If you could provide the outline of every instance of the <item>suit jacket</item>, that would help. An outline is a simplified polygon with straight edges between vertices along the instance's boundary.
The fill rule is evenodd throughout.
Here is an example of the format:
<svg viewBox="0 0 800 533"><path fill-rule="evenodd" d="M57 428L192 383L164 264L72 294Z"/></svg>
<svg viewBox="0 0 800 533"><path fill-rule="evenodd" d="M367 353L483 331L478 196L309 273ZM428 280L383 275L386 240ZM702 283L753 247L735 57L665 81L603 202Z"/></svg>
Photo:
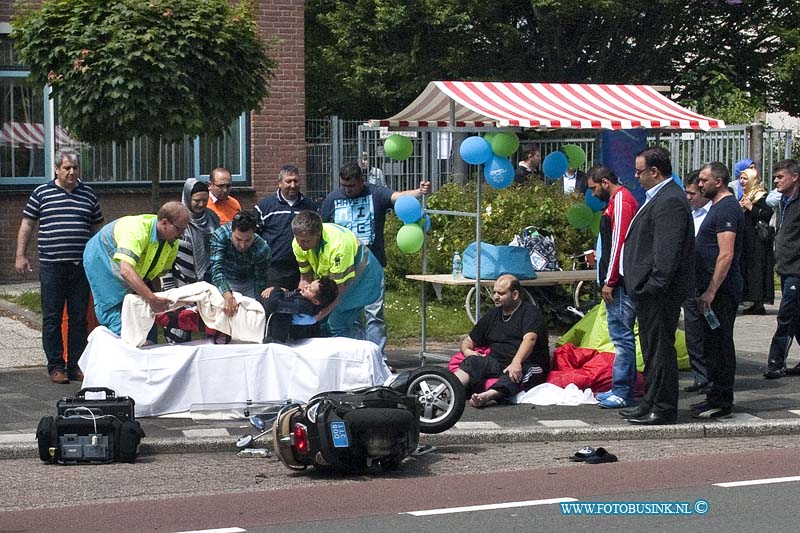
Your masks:
<svg viewBox="0 0 800 533"><path fill-rule="evenodd" d="M624 280L626 291L632 299L666 298L675 301L683 301L693 288L694 254L694 226L690 208L684 193L674 180L669 182L645 205L638 211L631 223L625 241L623 254Z"/></svg>
<svg viewBox="0 0 800 533"><path fill-rule="evenodd" d="M576 180L574 192L577 192L583 195L585 195L588 188L588 176L585 172L581 170L576 170ZM559 190L563 190L564 182L563 176L553 183L558 186Z"/></svg>

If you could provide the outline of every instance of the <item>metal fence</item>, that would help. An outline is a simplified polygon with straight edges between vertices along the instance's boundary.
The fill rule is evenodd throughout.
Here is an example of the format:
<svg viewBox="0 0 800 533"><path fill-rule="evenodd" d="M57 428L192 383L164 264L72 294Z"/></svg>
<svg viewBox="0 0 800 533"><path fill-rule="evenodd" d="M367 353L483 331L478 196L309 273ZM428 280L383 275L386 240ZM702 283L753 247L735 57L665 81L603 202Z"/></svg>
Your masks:
<svg viewBox="0 0 800 533"><path fill-rule="evenodd" d="M307 195L315 199L323 198L331 190L338 185L338 169L347 161L359 162L365 155L370 169L380 169L387 186L395 190L403 190L416 187L423 176L434 181L434 187L438 188L442 181L441 176L450 176L450 135L445 132L404 132L410 139L414 147L412 156L404 161L392 161L384 154L383 143L390 133L384 128L371 127L363 121L345 120L333 116L326 119L307 119L306 124L306 157ZM448 151L442 152L441 147L446 147Z"/></svg>
<svg viewBox="0 0 800 533"><path fill-rule="evenodd" d="M363 121L345 120L333 116L326 119L310 119L306 121L307 163L307 194L314 199L322 198L338 184L338 170L345 161L359 161L364 153L368 159L370 168L381 169L387 185L395 190L415 188L423 177L432 181L434 190L451 179L454 167L451 135L447 132L401 132L410 138L414 146L413 154L407 161L393 161L386 157L383 148L383 140L392 133L383 128L371 127ZM743 125L733 125L723 129L704 132L672 132L655 134L648 137L648 144L659 144L670 150L674 171L682 177L708 161L720 161L732 167L736 161L750 156L751 129ZM523 140L520 149L535 146L540 148L543 156L558 150L565 144L578 144L587 153L584 171L596 163L599 154L597 137L593 135L576 135L574 131L565 130L562 135L550 133L544 138ZM759 169L763 171L766 187L771 188L772 167L777 161L791 157L793 137L792 130L764 130L762 144L762 160Z"/></svg>

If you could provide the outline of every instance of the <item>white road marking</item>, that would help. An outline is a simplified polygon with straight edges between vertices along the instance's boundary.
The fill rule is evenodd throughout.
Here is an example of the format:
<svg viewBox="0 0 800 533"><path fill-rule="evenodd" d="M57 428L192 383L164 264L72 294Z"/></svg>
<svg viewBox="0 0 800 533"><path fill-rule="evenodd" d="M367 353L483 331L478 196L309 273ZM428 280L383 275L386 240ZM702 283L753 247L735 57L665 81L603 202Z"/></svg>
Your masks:
<svg viewBox="0 0 800 533"><path fill-rule="evenodd" d="M210 428L206 429L191 429L182 431L185 437L201 438L204 437L229 437L230 435L227 429L221 428Z"/></svg>
<svg viewBox="0 0 800 533"><path fill-rule="evenodd" d="M494 422L490 421L466 421L462 422L458 422L455 426L456 429L468 430L489 429L499 429L501 426Z"/></svg>
<svg viewBox="0 0 800 533"><path fill-rule="evenodd" d="M581 420L563 419L560 420L537 420L538 423L547 427L554 428L567 428L588 427L591 425Z"/></svg>
<svg viewBox="0 0 800 533"><path fill-rule="evenodd" d="M790 413L800 416L800 410L789 410Z"/></svg>
<svg viewBox="0 0 800 533"><path fill-rule="evenodd" d="M800 481L800 476L794 476L790 477L773 478L754 480L730 482L712 484L716 486L727 488L768 484L789 482L796 481Z"/></svg>
<svg viewBox="0 0 800 533"><path fill-rule="evenodd" d="M217 529L195 529L191 531L178 531L175 533L243 533L248 530L237 527L224 527Z"/></svg>
<svg viewBox="0 0 800 533"><path fill-rule="evenodd" d="M415 516L426 516L490 510L501 509L524 507L578 501L576 498L559 498L502 503L450 508L446 508L399 513L400 514L407 514Z"/></svg>
<svg viewBox="0 0 800 533"><path fill-rule="evenodd" d="M33 442L37 439L35 434L21 434L4 434L0 435L0 443L12 443L29 442Z"/></svg>
<svg viewBox="0 0 800 533"><path fill-rule="evenodd" d="M734 413L729 416L722 418L717 419L716 421L723 422L733 423L746 422L759 422L764 420L764 419L754 415L747 413Z"/></svg>

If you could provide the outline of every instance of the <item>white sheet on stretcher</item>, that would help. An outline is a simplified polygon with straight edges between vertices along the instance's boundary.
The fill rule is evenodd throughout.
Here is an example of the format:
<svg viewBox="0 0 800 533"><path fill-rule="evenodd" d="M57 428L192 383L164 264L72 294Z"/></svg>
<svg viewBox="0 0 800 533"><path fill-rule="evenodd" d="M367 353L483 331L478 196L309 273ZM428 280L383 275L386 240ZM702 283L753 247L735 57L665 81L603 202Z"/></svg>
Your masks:
<svg viewBox="0 0 800 533"><path fill-rule="evenodd" d="M381 384L391 375L375 343L338 337L310 339L292 346L277 344L240 344L216 345L206 340L179 345L159 345L142 348L131 347L103 326L92 331L79 365L85 374L84 387L109 387L119 396L129 396L134 399L136 416L155 416L189 411L192 405L291 400L304 402L317 392L347 389Z"/></svg>

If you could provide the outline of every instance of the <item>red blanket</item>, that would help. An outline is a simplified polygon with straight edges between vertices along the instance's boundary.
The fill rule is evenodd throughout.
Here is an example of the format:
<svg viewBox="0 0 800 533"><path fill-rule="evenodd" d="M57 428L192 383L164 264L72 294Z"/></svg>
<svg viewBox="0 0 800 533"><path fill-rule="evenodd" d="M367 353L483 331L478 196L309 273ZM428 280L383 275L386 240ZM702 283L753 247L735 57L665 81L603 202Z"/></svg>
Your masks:
<svg viewBox="0 0 800 533"><path fill-rule="evenodd" d="M596 392L607 391L611 389L614 354L610 352L599 352L594 349L577 347L569 343L556 348L553 355L550 371L546 381L563 388L572 383L582 390L589 388ZM448 367L451 371L456 371L465 357L462 352L458 352L450 360ZM640 396L643 392L643 381L641 373L637 373L637 381L635 387L636 395ZM497 381L493 378L484 381L484 390L488 389ZM488 347L480 347L475 350L484 355L488 355L490 351Z"/></svg>
<svg viewBox="0 0 800 533"><path fill-rule="evenodd" d="M572 344L568 343L555 349L550 372L546 381L563 388L572 383L582 390L589 388L596 392L610 391L612 380L612 369L614 358L614 353L608 352L599 352L595 349L577 347ZM635 389L637 396L643 394L643 381L641 373L637 373L637 378Z"/></svg>

